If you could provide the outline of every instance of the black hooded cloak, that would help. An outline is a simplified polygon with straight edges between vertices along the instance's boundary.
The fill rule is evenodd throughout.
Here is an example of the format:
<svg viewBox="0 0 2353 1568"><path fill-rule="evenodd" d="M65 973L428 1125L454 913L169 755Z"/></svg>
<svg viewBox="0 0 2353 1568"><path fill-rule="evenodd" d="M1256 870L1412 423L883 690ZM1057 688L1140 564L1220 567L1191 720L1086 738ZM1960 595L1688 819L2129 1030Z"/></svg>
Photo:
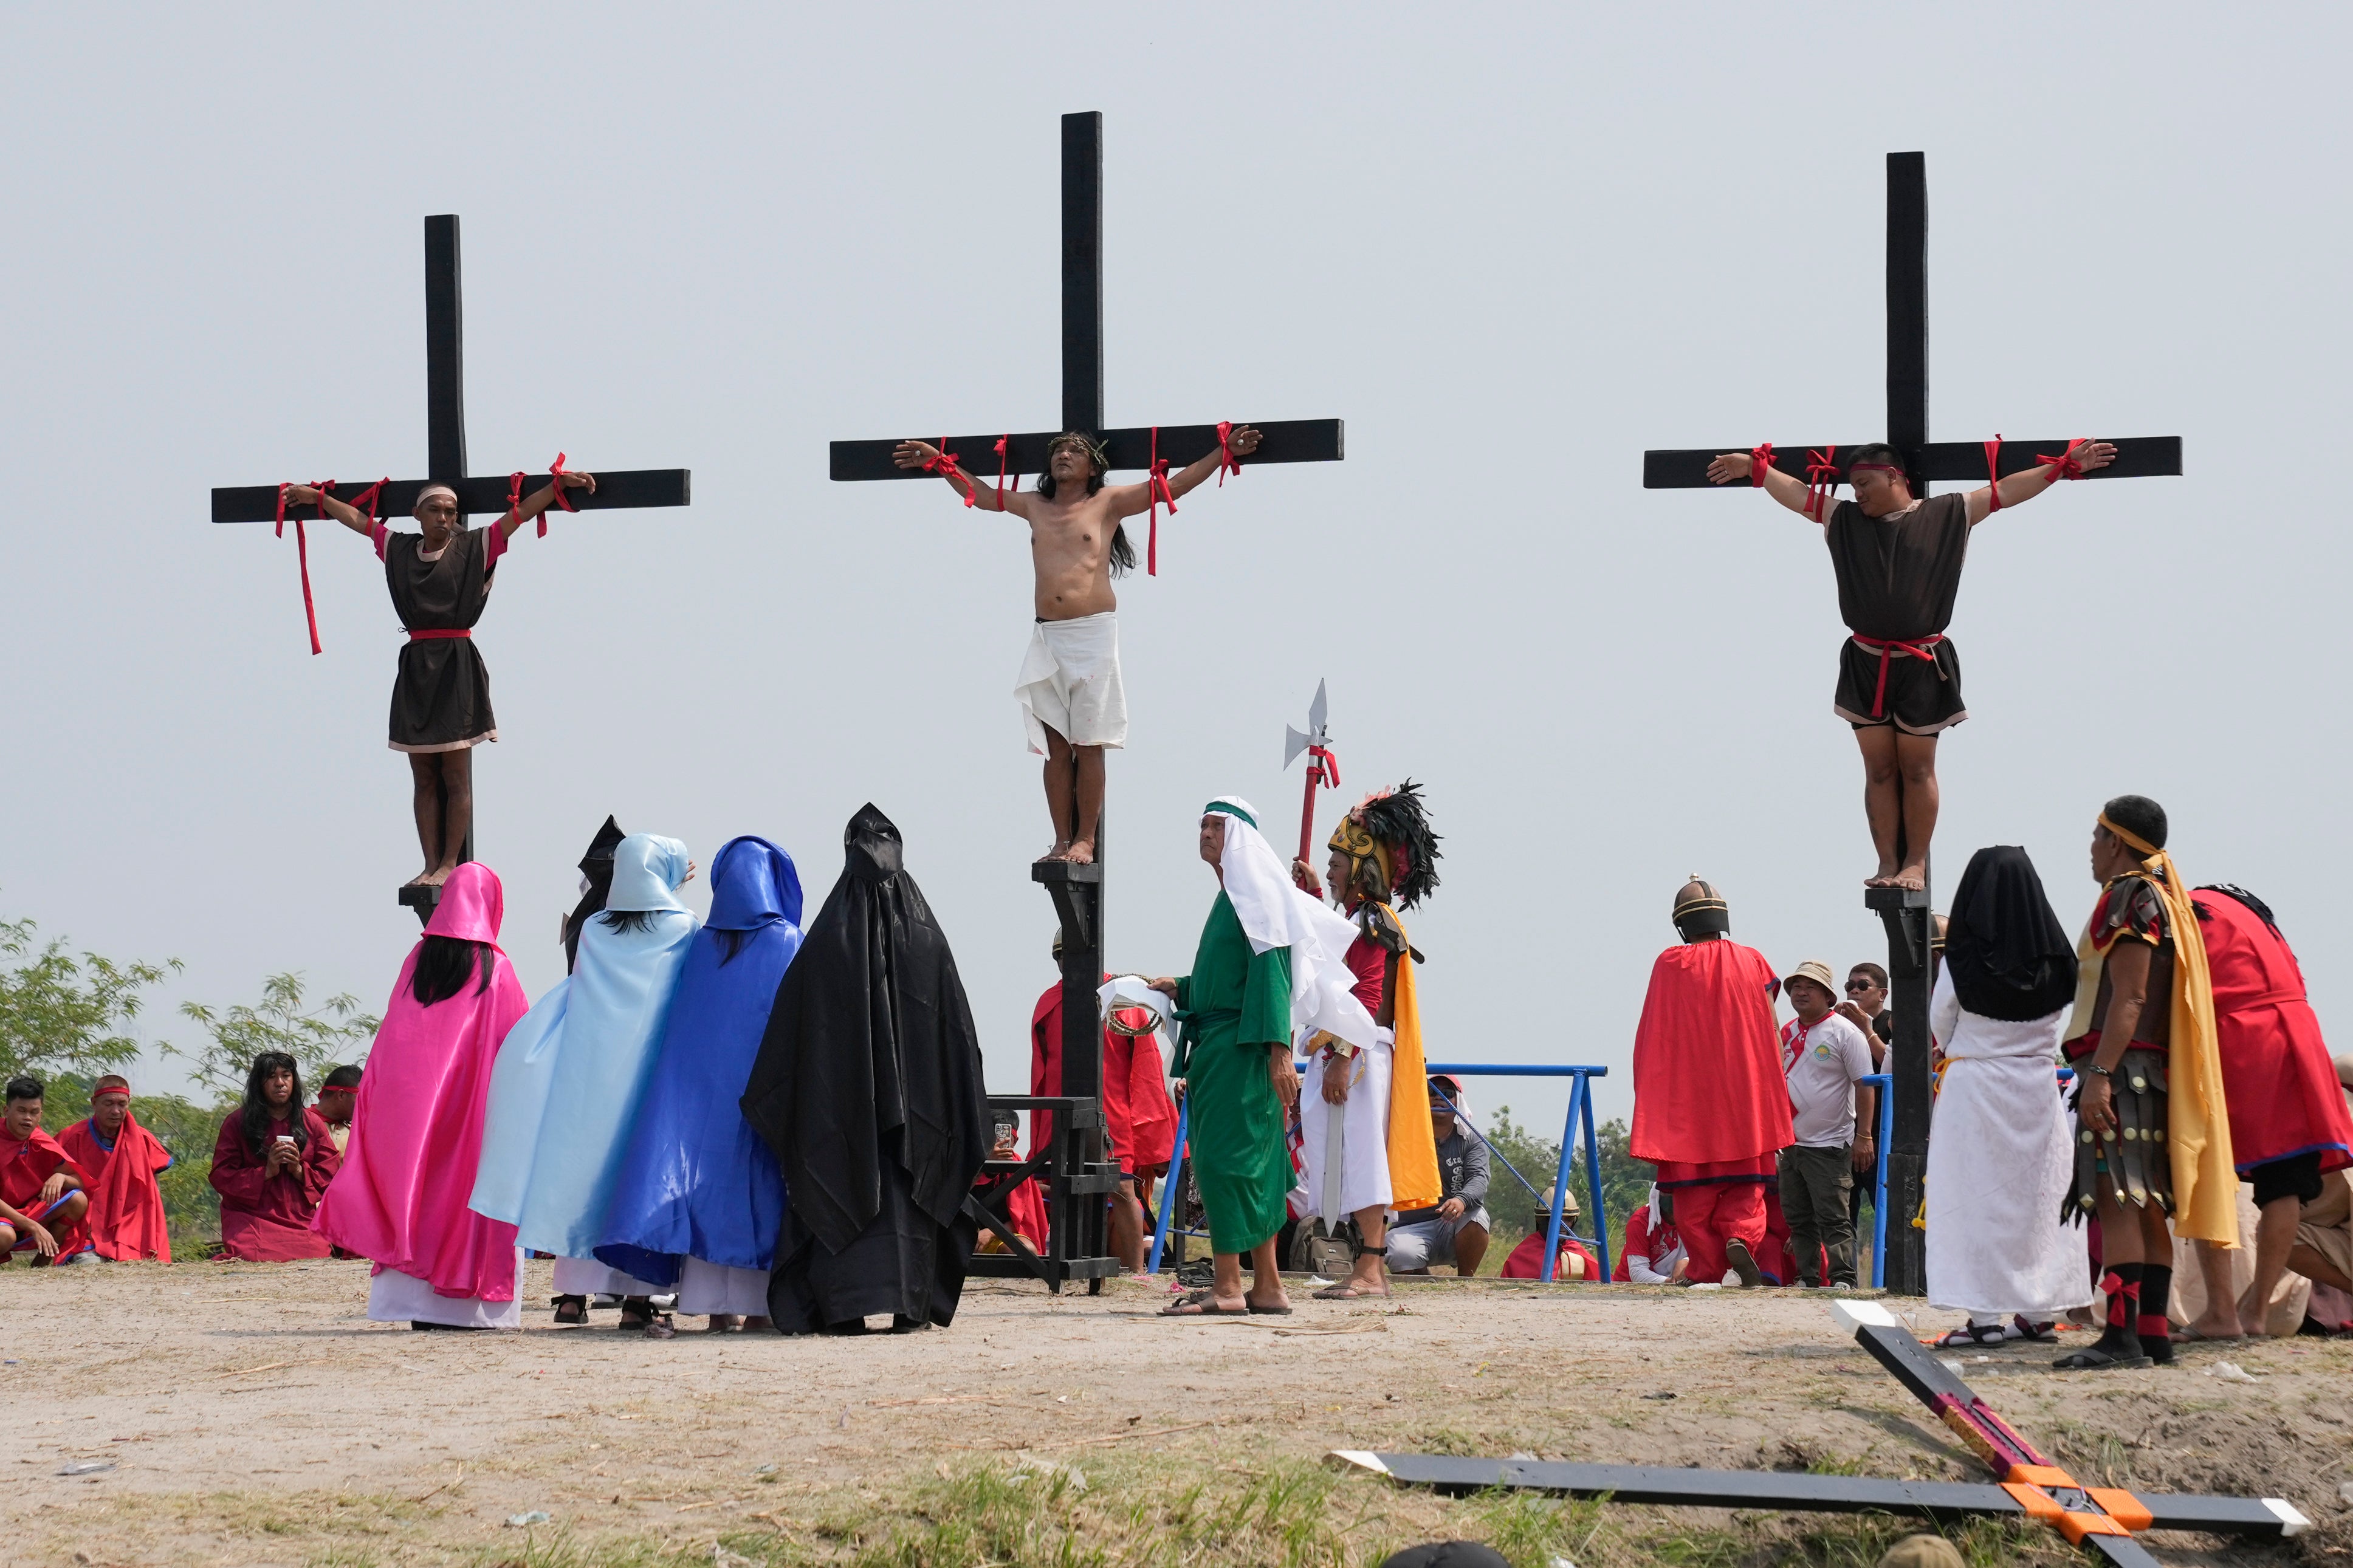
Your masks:
<svg viewBox="0 0 2353 1568"><path fill-rule="evenodd" d="M870 803L852 818L845 833L846 864L783 979L741 1109L782 1164L791 1198L769 1287L770 1316L783 1333L856 1328L863 1318L889 1312L901 1329L953 1321L976 1230L961 1207L989 1152L990 1135L977 1035L949 946L913 878L902 869L902 842L897 828Z"/></svg>
<svg viewBox="0 0 2353 1568"><path fill-rule="evenodd" d="M569 974L575 964L580 934L587 920L604 909L614 876L616 849L626 837L610 814L578 864L587 887L564 927L564 942Z"/></svg>
<svg viewBox="0 0 2353 1568"><path fill-rule="evenodd" d="M1959 881L1949 914L1945 958L1959 1004L1970 1012L1994 1019L2020 1022L2043 1017L2067 1005L2074 998L2079 973L2076 949L2051 908L2036 870L2022 847L1994 846L1975 852Z"/></svg>

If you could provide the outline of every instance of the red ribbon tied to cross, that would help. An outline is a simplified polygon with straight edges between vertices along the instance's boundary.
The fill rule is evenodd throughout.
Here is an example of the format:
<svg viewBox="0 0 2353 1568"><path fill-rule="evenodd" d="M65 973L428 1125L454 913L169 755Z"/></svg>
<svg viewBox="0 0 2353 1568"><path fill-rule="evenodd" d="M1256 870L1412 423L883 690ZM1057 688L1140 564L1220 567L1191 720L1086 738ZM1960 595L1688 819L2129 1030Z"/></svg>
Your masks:
<svg viewBox="0 0 2353 1568"><path fill-rule="evenodd" d="M2054 466L2057 471L2053 479L2083 479L2084 471L2075 455L2078 449L2084 446L2087 438L2075 438L2070 440L2064 453L2055 456L2037 453L2038 463Z"/></svg>
<svg viewBox="0 0 2353 1568"><path fill-rule="evenodd" d="M509 476L509 503L507 513L508 519L520 521L520 504L523 484L528 476L524 471L514 471ZM540 531L544 532L544 523L543 519Z"/></svg>
<svg viewBox="0 0 2353 1568"><path fill-rule="evenodd" d="M315 656L322 651L317 627L313 595L307 563L307 536L303 521L298 517L294 520L298 544L298 563L311 652ZM286 520L287 493L291 482L284 482L278 487L275 517L275 536L282 539ZM324 509L324 500L336 481L329 480L312 487L318 490L317 521L326 521L329 517Z"/></svg>
<svg viewBox="0 0 2353 1568"><path fill-rule="evenodd" d="M964 495L965 507L974 505L973 485L960 468L957 455L946 449L944 436L934 448L934 456L922 463L923 471L936 474L958 485Z"/></svg>
<svg viewBox="0 0 2353 1568"><path fill-rule="evenodd" d="M1150 504L1147 552L1147 575L1156 575L1157 508L1165 501L1173 518L1178 509L1167 476L1168 461L1158 458L1156 442L1157 429L1155 426L1151 430L1146 485Z"/></svg>
<svg viewBox="0 0 2353 1568"><path fill-rule="evenodd" d="M1819 522L1823 521L1834 489L1839 480L1839 469L1835 458L1836 448L1834 445L1824 450L1809 450L1807 474L1809 485L1806 513Z"/></svg>
<svg viewBox="0 0 2353 1568"><path fill-rule="evenodd" d="M1773 465L1774 452L1772 444L1768 441L1760 444L1752 449L1751 488L1762 488Z"/></svg>
<svg viewBox="0 0 2353 1568"><path fill-rule="evenodd" d="M1010 434L1001 436L994 445L994 450L999 458L1000 469L997 489L997 509L1001 511L1008 510L1007 505L1008 487L1007 483L1010 454ZM1014 484L1018 488L1018 475L1017 471L1011 475ZM971 498L967 496L967 505L971 505Z"/></svg>
<svg viewBox="0 0 2353 1568"><path fill-rule="evenodd" d="M1995 437L1983 444L1989 475L1989 515L2000 510L2003 504L1999 489L2000 476L1998 465L2002 438L1999 433Z"/></svg>
<svg viewBox="0 0 2353 1568"><path fill-rule="evenodd" d="M1216 426L1220 453L1219 481L1220 489L1229 471L1238 476L1241 469L1240 458L1230 450L1229 437L1233 427L1232 422L1220 420Z"/></svg>
<svg viewBox="0 0 2353 1568"><path fill-rule="evenodd" d="M560 451L551 465L551 484L555 503L567 512L576 512L576 507L569 500L562 481L568 471L564 468L567 454ZM536 537L545 537L547 533L547 520L543 509L537 521Z"/></svg>

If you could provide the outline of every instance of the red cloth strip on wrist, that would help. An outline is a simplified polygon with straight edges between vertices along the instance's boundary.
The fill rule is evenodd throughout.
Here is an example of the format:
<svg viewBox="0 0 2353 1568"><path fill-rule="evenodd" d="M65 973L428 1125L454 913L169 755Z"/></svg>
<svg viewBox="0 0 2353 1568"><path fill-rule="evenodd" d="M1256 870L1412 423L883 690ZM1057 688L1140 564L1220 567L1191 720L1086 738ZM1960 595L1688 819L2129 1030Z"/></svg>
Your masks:
<svg viewBox="0 0 2353 1568"><path fill-rule="evenodd" d="M1220 489L1229 471L1238 476L1241 468L1240 459L1230 451L1229 437L1233 426L1231 421L1219 421L1216 426L1220 451L1219 482Z"/></svg>
<svg viewBox="0 0 2353 1568"><path fill-rule="evenodd" d="M1146 483L1150 505L1147 552L1147 575L1156 575L1157 507L1165 500L1173 519L1178 510L1167 478L1168 461L1158 458L1156 442L1157 429L1152 426Z"/></svg>
<svg viewBox="0 0 2353 1568"><path fill-rule="evenodd" d="M298 547L298 562L309 637L312 654L316 656L322 651L318 631L313 594L307 563L307 535L303 519L294 519ZM329 516L324 508L324 501L336 483L331 479L312 487L318 490L317 521L327 521ZM283 532L286 485L280 486L277 512L279 538Z"/></svg>
<svg viewBox="0 0 2353 1568"><path fill-rule="evenodd" d="M1752 488L1762 488L1766 481L1766 476L1773 466L1774 455L1772 444L1768 441L1760 444L1751 450L1752 460L1751 479Z"/></svg>
<svg viewBox="0 0 2353 1568"><path fill-rule="evenodd" d="M1876 654L1878 660L1878 675L1871 717L1875 720L1884 716L1884 693L1891 658L1898 655L1923 659L1935 664L1933 647L1947 639L1940 633L1914 641L1881 641L1858 635L1852 636L1852 640L1868 653Z"/></svg>
<svg viewBox="0 0 2353 1568"><path fill-rule="evenodd" d="M1839 471L1835 458L1837 447L1833 445L1825 450L1809 451L1807 514L1819 522L1824 521L1833 491L1839 480Z"/></svg>
<svg viewBox="0 0 2353 1568"><path fill-rule="evenodd" d="M555 503L567 512L576 512L576 508L569 500L565 487L561 482L567 471L565 468L566 454L560 451L551 465L551 481ZM543 510L537 520L537 536L543 538L547 533L547 518Z"/></svg>
<svg viewBox="0 0 2353 1568"><path fill-rule="evenodd" d="M380 560L384 558L385 531L379 519L378 509L382 493L390 481L388 476L381 479L352 499L351 504L355 508L364 507L369 521L368 537Z"/></svg>
<svg viewBox="0 0 2353 1568"><path fill-rule="evenodd" d="M2084 471L2075 455L2078 449L2084 446L2087 438L2074 438L2070 440L2064 453L2055 456L2037 453L2037 462L2055 467L2058 470L2053 479L2081 479Z"/></svg>
<svg viewBox="0 0 2353 1568"><path fill-rule="evenodd" d="M1984 444L1989 477L1990 498L1989 515L2002 509L2003 502L1999 490L2000 478L1998 463L2002 438L1999 433Z"/></svg>
<svg viewBox="0 0 2353 1568"><path fill-rule="evenodd" d="M506 516L510 519L519 520L522 485L527 476L522 470L511 473L509 480L509 504ZM543 521L542 532L545 529Z"/></svg>
<svg viewBox="0 0 2353 1568"><path fill-rule="evenodd" d="M945 449L944 437L935 447L934 456L923 463L922 468L925 472L936 474L958 486L964 497L964 504L968 508L975 504L973 481L959 467L958 455Z"/></svg>

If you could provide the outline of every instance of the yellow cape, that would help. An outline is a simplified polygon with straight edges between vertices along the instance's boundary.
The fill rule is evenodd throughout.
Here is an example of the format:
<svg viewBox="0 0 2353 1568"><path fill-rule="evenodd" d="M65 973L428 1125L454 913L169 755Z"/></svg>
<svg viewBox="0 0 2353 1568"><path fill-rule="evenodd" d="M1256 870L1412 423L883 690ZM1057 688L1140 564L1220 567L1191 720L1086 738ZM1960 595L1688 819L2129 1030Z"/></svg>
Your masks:
<svg viewBox="0 0 2353 1568"><path fill-rule="evenodd" d="M2239 1243L2237 1204L2239 1179L2234 1167L2221 1069L2210 971L2199 920L2189 891L2169 856L2101 818L2111 832L2146 857L2140 869L2151 875L2160 891L2174 944L2173 986L2167 1058L2169 1153L2175 1203L2174 1235L2235 1248ZM2088 1026L2088 1004L2096 1000L2099 964L2087 963L2070 1037L2079 1037ZM2078 947L2081 960L2099 959L2089 921Z"/></svg>
<svg viewBox="0 0 2353 1568"><path fill-rule="evenodd" d="M1394 1038L1390 1100L1387 1142L1393 1209L1400 1211L1435 1206L1442 1201L1442 1185L1438 1167L1427 1086L1428 1073L1421 1036L1412 955L1409 938L1406 952L1398 955L1392 1026Z"/></svg>

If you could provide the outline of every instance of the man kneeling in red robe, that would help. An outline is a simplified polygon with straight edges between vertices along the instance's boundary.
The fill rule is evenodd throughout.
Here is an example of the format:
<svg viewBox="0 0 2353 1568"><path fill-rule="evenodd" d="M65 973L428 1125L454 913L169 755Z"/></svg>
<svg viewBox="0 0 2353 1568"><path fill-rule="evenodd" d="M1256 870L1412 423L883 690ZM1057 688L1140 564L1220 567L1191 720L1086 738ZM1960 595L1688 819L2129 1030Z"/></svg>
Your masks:
<svg viewBox="0 0 2353 1568"><path fill-rule="evenodd" d="M131 1091L127 1079L114 1074L99 1078L91 1093L91 1116L65 1129L58 1137L61 1148L89 1179L89 1226L97 1254L107 1259L172 1261L165 1209L157 1177L174 1163L174 1155L130 1112Z"/></svg>
<svg viewBox="0 0 2353 1568"><path fill-rule="evenodd" d="M1699 1284L1721 1281L1731 1272L1745 1288L1763 1281L1757 1258L1767 1233L1763 1185L1776 1173L1778 1152L1793 1142L1790 1105L1780 1068L1775 1005L1780 982L1763 954L1729 940L1728 907L1709 884L1694 879L1679 892L1672 917L1683 943L1662 952L1654 964L1632 1054L1635 1102L1630 1145L1633 1157L1655 1163L1659 1188L1672 1194L1675 1224L1688 1253L1687 1279Z"/></svg>
<svg viewBox="0 0 2353 1568"><path fill-rule="evenodd" d="M20 1252L31 1253L36 1267L70 1263L90 1253L84 1173L41 1125L46 1089L37 1079L21 1076L7 1080L4 1117L0 1115L0 1264Z"/></svg>

